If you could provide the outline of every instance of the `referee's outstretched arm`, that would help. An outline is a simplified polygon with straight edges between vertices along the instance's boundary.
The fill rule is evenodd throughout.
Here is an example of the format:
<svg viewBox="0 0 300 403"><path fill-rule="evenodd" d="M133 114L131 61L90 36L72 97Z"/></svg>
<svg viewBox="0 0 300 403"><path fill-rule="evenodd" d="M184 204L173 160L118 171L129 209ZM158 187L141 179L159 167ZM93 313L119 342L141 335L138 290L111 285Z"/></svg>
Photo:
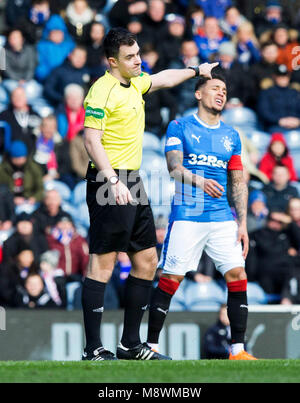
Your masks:
<svg viewBox="0 0 300 403"><path fill-rule="evenodd" d="M184 69L170 69L164 70L156 74L151 75L151 79L152 85L149 93L153 92L160 89L167 88L171 88L180 84L183 82L196 76L203 76L211 78L211 70L219 64L217 61L216 63L204 63L198 66L190 68Z"/></svg>

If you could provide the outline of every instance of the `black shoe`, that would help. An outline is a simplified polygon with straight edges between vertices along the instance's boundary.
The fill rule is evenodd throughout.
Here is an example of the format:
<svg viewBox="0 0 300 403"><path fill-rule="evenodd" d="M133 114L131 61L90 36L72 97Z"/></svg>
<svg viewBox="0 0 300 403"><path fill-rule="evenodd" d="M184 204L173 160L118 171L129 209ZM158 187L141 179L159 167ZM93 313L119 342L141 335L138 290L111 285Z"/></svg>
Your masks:
<svg viewBox="0 0 300 403"><path fill-rule="evenodd" d="M99 347L92 352L91 353L87 353L85 350L82 356L82 360L96 361L109 360L117 360L117 359L113 353L109 351L104 349L103 347Z"/></svg>
<svg viewBox="0 0 300 403"><path fill-rule="evenodd" d="M171 360L173 359L169 357L161 354L151 349L151 347L146 343L141 344L136 347L132 348L126 348L120 344L117 348L117 352L116 354L118 359L133 360Z"/></svg>

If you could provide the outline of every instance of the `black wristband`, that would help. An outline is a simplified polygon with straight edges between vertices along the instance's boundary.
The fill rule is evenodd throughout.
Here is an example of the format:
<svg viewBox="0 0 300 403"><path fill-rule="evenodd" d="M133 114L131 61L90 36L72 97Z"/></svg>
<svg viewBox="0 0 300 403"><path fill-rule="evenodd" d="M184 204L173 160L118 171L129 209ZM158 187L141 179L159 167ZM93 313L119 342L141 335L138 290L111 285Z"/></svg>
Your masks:
<svg viewBox="0 0 300 403"><path fill-rule="evenodd" d="M200 75L200 71L198 66L189 66L188 69L190 69L194 70L195 74L195 77L198 77Z"/></svg>

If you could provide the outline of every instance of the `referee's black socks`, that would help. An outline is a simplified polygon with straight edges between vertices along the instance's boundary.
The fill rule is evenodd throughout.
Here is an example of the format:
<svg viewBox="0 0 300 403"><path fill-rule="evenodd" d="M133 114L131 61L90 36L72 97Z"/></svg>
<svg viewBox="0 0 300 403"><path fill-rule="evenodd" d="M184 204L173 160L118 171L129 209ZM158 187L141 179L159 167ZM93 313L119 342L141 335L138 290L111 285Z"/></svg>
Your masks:
<svg viewBox="0 0 300 403"><path fill-rule="evenodd" d="M100 335L100 328L102 316L104 309L104 294L106 283L100 282L89 278L85 278L82 289L82 304L84 323L86 339L86 346L85 350L89 353L93 352L97 348L102 346Z"/></svg>
<svg viewBox="0 0 300 403"><path fill-rule="evenodd" d="M140 325L145 311L147 310L150 299L152 287L152 281L137 278L129 275L126 282L125 289L125 298L124 323L123 334L121 340L122 345L127 348L133 348L141 343L140 336Z"/></svg>

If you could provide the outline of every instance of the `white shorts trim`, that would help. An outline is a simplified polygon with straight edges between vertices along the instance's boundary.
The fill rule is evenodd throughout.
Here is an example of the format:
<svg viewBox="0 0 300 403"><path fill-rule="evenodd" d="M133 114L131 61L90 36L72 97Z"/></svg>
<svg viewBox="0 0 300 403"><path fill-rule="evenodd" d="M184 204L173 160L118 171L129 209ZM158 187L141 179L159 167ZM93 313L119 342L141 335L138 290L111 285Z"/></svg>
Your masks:
<svg viewBox="0 0 300 403"><path fill-rule="evenodd" d="M165 274L185 275L187 271L196 270L204 250L215 264L216 268L223 275L228 271L236 267L245 267L245 261L242 255L242 247L241 242L237 243L238 224L234 221L214 222L175 221L169 225L161 255L159 266Z"/></svg>

